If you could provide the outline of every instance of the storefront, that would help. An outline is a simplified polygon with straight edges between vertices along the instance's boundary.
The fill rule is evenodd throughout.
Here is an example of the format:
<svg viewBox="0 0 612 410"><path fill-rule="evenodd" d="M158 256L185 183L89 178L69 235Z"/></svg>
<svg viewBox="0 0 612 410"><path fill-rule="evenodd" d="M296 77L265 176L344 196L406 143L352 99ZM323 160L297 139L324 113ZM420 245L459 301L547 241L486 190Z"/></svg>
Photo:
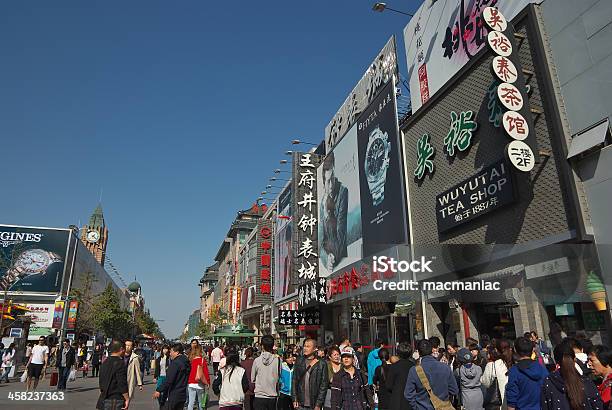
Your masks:
<svg viewBox="0 0 612 410"><path fill-rule="evenodd" d="M567 161L568 141L564 121L565 109L555 87L545 35L536 5L529 5L503 28L488 28L492 35L483 37L484 45L406 120L402 127L404 142L407 185L414 255L436 256L434 273L417 275L417 280L500 282L500 289L484 291L426 291L425 322L426 334L462 344L467 337L487 336L513 338L533 329L548 340L556 334L583 335L595 342L608 343L610 314L599 260L593 240L583 187ZM500 60L512 73L500 69ZM503 42L490 41L503 38Z"/></svg>

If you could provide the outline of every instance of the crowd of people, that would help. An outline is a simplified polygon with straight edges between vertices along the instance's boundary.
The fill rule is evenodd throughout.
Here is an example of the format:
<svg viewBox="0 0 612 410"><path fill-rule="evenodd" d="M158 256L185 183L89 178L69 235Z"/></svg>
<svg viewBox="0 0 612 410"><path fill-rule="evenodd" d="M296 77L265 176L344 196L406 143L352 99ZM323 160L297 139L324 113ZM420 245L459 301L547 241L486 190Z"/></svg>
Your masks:
<svg viewBox="0 0 612 410"><path fill-rule="evenodd" d="M601 345L593 346L588 340L566 337L552 345L539 338L536 332L529 332L513 341L503 339L491 340L483 335L480 342L469 337L464 348L452 342L443 347L439 338L435 337L419 341L414 351L410 343L401 343L393 347L378 339L366 354L362 345L344 338L339 345L321 347L312 339L306 339L301 346L289 345L284 349L277 349L272 336L264 336L256 346L239 349L231 345L210 347L207 351L216 375L212 388L219 396L219 409L338 410L397 410L462 409L467 410L496 409L525 410L544 409L548 410L611 409L612 371L612 349Z"/></svg>
<svg viewBox="0 0 612 410"><path fill-rule="evenodd" d="M299 345L276 346L275 339L268 334L253 346L223 345L202 345L194 339L188 346L178 343L171 345L140 345L132 340L111 342L108 346L96 345L91 349L65 340L58 346L47 347L44 336L27 350L26 388L33 391L48 367L58 368L58 390L65 390L70 374L80 370L87 377L87 364L91 364L93 378L99 375L100 394L97 409L128 408L136 389L143 390L143 374L153 371L154 397L162 410L206 409L210 386L217 396L220 410L275 410L399 410L460 409L469 410L594 409L611 410L612 374L612 349L602 345L592 345L588 340L566 337L553 345L544 341L533 331L511 342L504 339L490 340L484 335L480 341L468 338L464 347L449 342L445 347L437 337L420 340L414 349L408 342L389 347L384 340L376 340L374 346L366 346L343 339L338 345L320 346L315 339L306 339ZM2 350L2 374L0 380L8 382L8 373L15 364L15 345ZM212 377L209 371L208 363L212 363Z"/></svg>

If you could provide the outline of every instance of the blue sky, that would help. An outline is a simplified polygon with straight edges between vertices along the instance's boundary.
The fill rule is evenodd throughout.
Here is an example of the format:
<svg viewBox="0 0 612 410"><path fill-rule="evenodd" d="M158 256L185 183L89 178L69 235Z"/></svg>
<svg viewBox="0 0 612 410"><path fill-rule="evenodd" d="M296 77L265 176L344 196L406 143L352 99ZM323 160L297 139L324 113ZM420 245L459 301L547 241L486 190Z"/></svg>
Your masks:
<svg viewBox="0 0 612 410"><path fill-rule="evenodd" d="M3 199L0 203L0 223L59 227L86 222L103 190L102 203L110 232L109 255L127 281L137 277L149 307L168 336L175 337L199 302L198 280L212 260L237 211L249 207L263 189L295 136L315 143L322 139L324 128L378 51L392 34L398 35L400 67L405 67L401 32L409 17L387 12L380 14L371 11L372 2L363 0L291 2L228 2L194 1L171 2L153 1L107 1L5 2L0 9L0 47L3 56L0 71L0 138L2 150ZM389 6L411 13L421 2L399 0Z"/></svg>

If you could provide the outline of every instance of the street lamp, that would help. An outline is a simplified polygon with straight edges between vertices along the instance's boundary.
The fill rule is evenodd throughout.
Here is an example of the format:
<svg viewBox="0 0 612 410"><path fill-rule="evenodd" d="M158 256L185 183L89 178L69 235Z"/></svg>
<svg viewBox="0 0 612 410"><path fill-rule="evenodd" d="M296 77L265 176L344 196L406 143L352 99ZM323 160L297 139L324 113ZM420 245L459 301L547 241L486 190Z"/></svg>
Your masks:
<svg viewBox="0 0 612 410"><path fill-rule="evenodd" d="M280 164L283 165L288 163L288 161L284 159L280 161Z"/></svg>
<svg viewBox="0 0 612 410"><path fill-rule="evenodd" d="M412 17L414 17L414 15L394 9L388 7L386 3L382 2L377 2L373 5L372 10L381 13L385 11L385 10L389 10L394 12L400 14Z"/></svg>
<svg viewBox="0 0 612 410"><path fill-rule="evenodd" d="M290 156L292 155L294 151L290 150L289 150L284 153L289 156Z"/></svg>
<svg viewBox="0 0 612 410"><path fill-rule="evenodd" d="M309 142L305 142L298 139L294 139L293 141L292 139L292 144L295 145L303 144L306 145L317 146L320 144L311 143Z"/></svg>
<svg viewBox="0 0 612 410"><path fill-rule="evenodd" d="M292 173L288 171L283 171L280 169L276 169L275 168L274 173L278 174L281 173Z"/></svg>
<svg viewBox="0 0 612 410"><path fill-rule="evenodd" d="M291 182L291 180L289 179L283 179L275 177L271 177L269 180L273 182L278 181Z"/></svg>

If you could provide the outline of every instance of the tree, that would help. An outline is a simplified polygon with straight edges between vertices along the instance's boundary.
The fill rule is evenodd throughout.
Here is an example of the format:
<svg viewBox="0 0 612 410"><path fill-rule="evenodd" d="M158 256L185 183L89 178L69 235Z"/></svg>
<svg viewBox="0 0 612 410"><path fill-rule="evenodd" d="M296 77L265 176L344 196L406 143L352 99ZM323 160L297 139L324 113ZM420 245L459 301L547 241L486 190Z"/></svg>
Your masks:
<svg viewBox="0 0 612 410"><path fill-rule="evenodd" d="M85 331L90 331L95 329L94 318L94 304L97 297L93 292L93 284L98 281L92 272L89 272L81 274L81 287L71 290L70 295L71 298L79 302L78 317L76 328L76 333L79 334Z"/></svg>
<svg viewBox="0 0 612 410"><path fill-rule="evenodd" d="M109 283L106 288L96 299L92 307L92 319L95 328L102 331L108 337L115 339L125 339L130 336L133 327L131 313L127 310L121 308L119 296Z"/></svg>
<svg viewBox="0 0 612 410"><path fill-rule="evenodd" d="M147 311L143 311L140 309L135 312L135 321L140 333L144 333L153 335L159 337L163 338L163 334L160 329L158 323L153 318L148 310Z"/></svg>

